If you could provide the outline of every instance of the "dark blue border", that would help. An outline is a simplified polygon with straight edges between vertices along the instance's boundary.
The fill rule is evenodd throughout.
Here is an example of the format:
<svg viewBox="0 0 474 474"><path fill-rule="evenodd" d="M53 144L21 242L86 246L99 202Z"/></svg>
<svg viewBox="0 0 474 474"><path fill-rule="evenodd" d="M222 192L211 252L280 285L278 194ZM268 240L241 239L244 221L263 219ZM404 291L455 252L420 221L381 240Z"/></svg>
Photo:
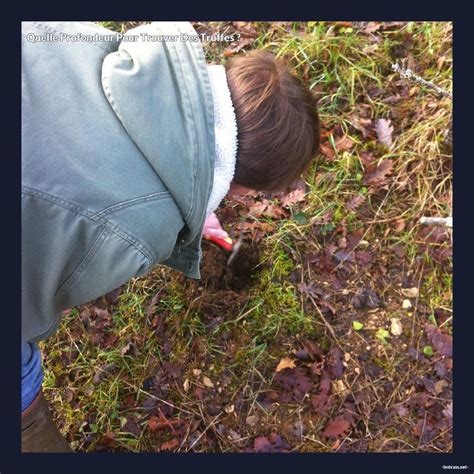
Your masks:
<svg viewBox="0 0 474 474"><path fill-rule="evenodd" d="M308 2L305 7L287 3L293 10L282 11L276 4L266 6L253 2L252 8L244 10L244 3L225 2L214 8L195 1L192 5L176 4L173 12L161 3L149 3L145 11L137 5L125 12L115 5L96 4L86 13L84 1L80 5L81 10L65 15L62 9L47 9L43 2L36 3L7 20L2 13L2 86L3 112L2 126L12 129L2 135L6 142L2 149L3 236L10 240L3 243L3 316L4 326L0 348L4 371L1 395L0 473L109 473L184 472L213 472L222 470L274 472L329 473L427 473L446 472L441 465L469 465L467 472L472 473L474 469L472 364L474 350L473 311L470 297L472 276L473 156L473 91L474 85L473 56L474 10L471 4L450 2L443 3L406 1L361 3L356 1L346 5L340 2ZM20 21L41 19L100 20L141 20L150 18L168 20L316 20L434 20L454 22L454 215L455 224L454 243L454 453L450 454L211 454L101 454L45 455L20 453L20 393L19 388L21 279L20 274L20 207L19 198L21 153L20 118L21 96L20 74L21 68ZM64 4L68 9L76 5Z"/></svg>

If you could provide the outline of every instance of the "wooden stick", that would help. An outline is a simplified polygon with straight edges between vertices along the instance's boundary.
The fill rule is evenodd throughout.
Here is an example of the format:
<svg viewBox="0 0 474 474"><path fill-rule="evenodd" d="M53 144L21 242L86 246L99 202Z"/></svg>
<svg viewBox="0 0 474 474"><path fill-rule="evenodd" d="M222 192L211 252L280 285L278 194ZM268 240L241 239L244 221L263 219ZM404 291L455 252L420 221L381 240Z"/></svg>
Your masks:
<svg viewBox="0 0 474 474"><path fill-rule="evenodd" d="M421 217L419 221L420 224L431 225L435 225L447 227L451 227L452 229L452 217L450 216L445 218L441 217Z"/></svg>

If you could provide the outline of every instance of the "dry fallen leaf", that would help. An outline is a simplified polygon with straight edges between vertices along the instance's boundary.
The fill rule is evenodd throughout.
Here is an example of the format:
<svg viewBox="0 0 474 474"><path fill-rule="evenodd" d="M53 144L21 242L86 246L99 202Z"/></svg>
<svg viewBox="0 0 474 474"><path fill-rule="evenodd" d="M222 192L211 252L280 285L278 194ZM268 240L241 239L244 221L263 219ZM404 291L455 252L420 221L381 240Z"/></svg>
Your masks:
<svg viewBox="0 0 474 474"><path fill-rule="evenodd" d="M334 140L334 146L337 152L348 151L355 145L355 141L347 135L342 135ZM330 141L329 140L321 143L320 148L321 153L326 156L330 160L334 160L336 153Z"/></svg>
<svg viewBox="0 0 474 474"><path fill-rule="evenodd" d="M366 199L364 195L358 194L354 196L345 204L345 209L348 211L352 211L356 210L365 199Z"/></svg>
<svg viewBox="0 0 474 474"><path fill-rule="evenodd" d="M232 22L235 27L237 28L239 33L241 33L241 36L247 36L255 38L258 36L258 33L254 26L253 26L251 22L248 22L238 21L236 22Z"/></svg>
<svg viewBox="0 0 474 474"><path fill-rule="evenodd" d="M364 33L369 34L373 33L379 29L382 26L381 23L375 22L368 22L367 26L363 29Z"/></svg>
<svg viewBox="0 0 474 474"><path fill-rule="evenodd" d="M419 293L419 291L417 287L413 287L411 288L403 288L401 291L403 296L407 297L408 298L414 298L418 297Z"/></svg>
<svg viewBox="0 0 474 474"><path fill-rule="evenodd" d="M451 335L445 333L439 328L431 324L428 324L424 327L429 340L439 355L446 357L452 357L453 344Z"/></svg>
<svg viewBox="0 0 474 474"><path fill-rule="evenodd" d="M282 358L277 366L275 371L278 372L279 372L284 369L288 368L291 369L295 368L295 360L291 359L287 357L283 357L285 358Z"/></svg>
<svg viewBox="0 0 474 474"><path fill-rule="evenodd" d="M434 385L435 392L438 396L444 389L444 388L449 386L449 384L445 379L436 381Z"/></svg>
<svg viewBox="0 0 474 474"><path fill-rule="evenodd" d="M348 431L350 427L350 422L342 416L337 416L329 421L325 429L322 433L323 436L327 438L336 438L345 435Z"/></svg>
<svg viewBox="0 0 474 474"><path fill-rule="evenodd" d="M288 211L283 210L279 205L271 203L269 203L266 207L262 214L264 216L275 218L286 217L288 213Z"/></svg>
<svg viewBox="0 0 474 474"><path fill-rule="evenodd" d="M203 376L202 380L204 385L209 388L213 388L214 386L213 382L206 376Z"/></svg>
<svg viewBox="0 0 474 474"><path fill-rule="evenodd" d="M293 191L292 191L284 196L281 200L281 203L283 207L289 207L294 204L303 201L305 197L305 191L302 189L297 189Z"/></svg>
<svg viewBox="0 0 474 474"><path fill-rule="evenodd" d="M257 218L261 217L263 213L269 204L268 200L265 199L261 202L256 202L249 208L248 215Z"/></svg>
<svg viewBox="0 0 474 474"><path fill-rule="evenodd" d="M320 152L324 155L329 159L331 160L334 159L335 155L335 152L331 144L327 141L328 142L321 143L320 146Z"/></svg>
<svg viewBox="0 0 474 474"><path fill-rule="evenodd" d="M393 164L393 160L387 159L382 161L379 165L371 170L368 170L364 177L363 181L365 185L382 186L387 184L388 177L392 172Z"/></svg>
<svg viewBox="0 0 474 474"><path fill-rule="evenodd" d="M372 123L371 119L364 118L357 115L352 115L349 120L352 126L357 130L361 132L363 138L366 138L369 134L369 128L371 128Z"/></svg>
<svg viewBox="0 0 474 474"><path fill-rule="evenodd" d="M391 147L392 143L392 139L393 127L389 119L378 119L375 126L375 130L377 135L378 141L382 144L388 146L386 147Z"/></svg>
<svg viewBox="0 0 474 474"><path fill-rule="evenodd" d="M245 37L241 36L241 38L237 41L232 42L230 46L223 51L224 58L225 57L229 57L235 54L241 50L242 49L250 45L254 42L254 38L250 37Z"/></svg>
<svg viewBox="0 0 474 474"><path fill-rule="evenodd" d="M337 139L336 138L335 145L337 150L340 151L349 151L355 144L354 140L350 137L348 135L344 135Z"/></svg>

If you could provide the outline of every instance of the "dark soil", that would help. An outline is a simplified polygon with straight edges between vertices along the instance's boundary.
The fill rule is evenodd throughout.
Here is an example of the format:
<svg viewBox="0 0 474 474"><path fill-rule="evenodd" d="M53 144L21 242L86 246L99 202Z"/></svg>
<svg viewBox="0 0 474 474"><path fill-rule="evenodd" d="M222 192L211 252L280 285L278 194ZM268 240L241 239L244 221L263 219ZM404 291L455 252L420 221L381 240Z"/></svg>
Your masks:
<svg viewBox="0 0 474 474"><path fill-rule="evenodd" d="M260 268L258 268L260 255L257 247L243 244L233 261L228 266L227 263L229 253L212 243L204 242L203 247L204 256L201 268L201 286L205 285L208 289L221 290L230 290L239 292L251 286Z"/></svg>
<svg viewBox="0 0 474 474"><path fill-rule="evenodd" d="M260 254L257 247L244 243L231 264L227 266L227 261L230 253L212 243L203 240L202 248L203 256L201 270L201 280L184 279L183 281L199 294L198 306L204 316L212 318L218 317L224 319L236 317L248 299L248 289L253 285L260 270L259 264Z"/></svg>

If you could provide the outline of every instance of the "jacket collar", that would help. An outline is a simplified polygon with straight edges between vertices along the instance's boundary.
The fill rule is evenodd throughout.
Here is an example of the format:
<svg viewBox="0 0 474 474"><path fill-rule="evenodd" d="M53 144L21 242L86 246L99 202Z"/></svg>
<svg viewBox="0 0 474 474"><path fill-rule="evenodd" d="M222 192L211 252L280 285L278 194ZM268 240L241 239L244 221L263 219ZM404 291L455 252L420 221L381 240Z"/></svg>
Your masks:
<svg viewBox="0 0 474 474"><path fill-rule="evenodd" d="M215 153L214 178L211 194L207 207L207 215L211 214L218 206L224 198L228 191L235 172L237 148L237 122L224 66L220 65L209 65L207 68L213 97L214 107Z"/></svg>

